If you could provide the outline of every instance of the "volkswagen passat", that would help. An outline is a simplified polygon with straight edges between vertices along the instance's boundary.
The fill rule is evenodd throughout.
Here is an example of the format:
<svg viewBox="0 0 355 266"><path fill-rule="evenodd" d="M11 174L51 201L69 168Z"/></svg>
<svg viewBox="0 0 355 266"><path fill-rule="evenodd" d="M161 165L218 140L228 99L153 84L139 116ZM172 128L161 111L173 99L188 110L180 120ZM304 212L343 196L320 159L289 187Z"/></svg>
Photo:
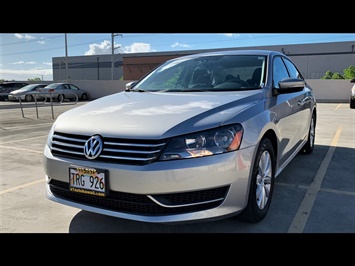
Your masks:
<svg viewBox="0 0 355 266"><path fill-rule="evenodd" d="M235 216L243 221L255 223L260 221L266 216L272 200L275 179L297 154L310 154L314 148L316 121L317 116L316 101L312 90L296 67L286 55L275 51L246 50L197 54L175 58L161 65L136 82L128 83L125 91L101 98L66 112L59 116L51 128L44 151L44 167L46 178L46 196L53 201L88 211L121 218L147 222L168 223L218 219Z"/></svg>

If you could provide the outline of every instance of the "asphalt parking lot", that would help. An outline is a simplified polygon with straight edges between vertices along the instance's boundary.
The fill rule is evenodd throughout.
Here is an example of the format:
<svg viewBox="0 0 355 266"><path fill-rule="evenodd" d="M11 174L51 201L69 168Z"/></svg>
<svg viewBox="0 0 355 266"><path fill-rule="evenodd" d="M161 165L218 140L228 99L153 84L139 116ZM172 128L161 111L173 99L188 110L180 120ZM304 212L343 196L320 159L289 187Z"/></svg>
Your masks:
<svg viewBox="0 0 355 266"><path fill-rule="evenodd" d="M42 154L48 132L54 120L60 113L86 103L81 101L75 105L69 103L39 104L37 110L32 103L25 103L21 112L20 104L6 101L0 103L0 163L1 178L0 201L1 206L0 213L1 220L0 233L206 233L346 233L355 233L355 109L349 109L349 103L318 103L318 117L314 152L310 155L297 155L277 179L270 210L266 218L258 224L249 224L238 221L235 217L217 221L174 225L142 223L90 213L50 201L45 196L45 181L42 163Z"/></svg>

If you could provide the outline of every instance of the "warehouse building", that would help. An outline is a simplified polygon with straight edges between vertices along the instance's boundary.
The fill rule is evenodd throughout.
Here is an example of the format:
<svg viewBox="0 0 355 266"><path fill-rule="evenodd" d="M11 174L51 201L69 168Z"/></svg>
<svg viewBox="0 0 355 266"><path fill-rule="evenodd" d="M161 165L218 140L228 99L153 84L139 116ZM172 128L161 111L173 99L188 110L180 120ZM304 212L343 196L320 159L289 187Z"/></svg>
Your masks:
<svg viewBox="0 0 355 266"><path fill-rule="evenodd" d="M155 67L169 59L181 56L202 52L229 50L254 49L266 49L279 51L289 56L299 68L303 76L307 79L319 79L323 77L327 71L343 73L344 70L350 66L355 66L355 41L346 42L337 42L306 44L282 45L264 46L242 47L218 49L192 50L164 52L134 53L125 54L80 56L64 57L56 57L52 58L53 75L53 81L66 80L66 72L69 80L137 80Z"/></svg>

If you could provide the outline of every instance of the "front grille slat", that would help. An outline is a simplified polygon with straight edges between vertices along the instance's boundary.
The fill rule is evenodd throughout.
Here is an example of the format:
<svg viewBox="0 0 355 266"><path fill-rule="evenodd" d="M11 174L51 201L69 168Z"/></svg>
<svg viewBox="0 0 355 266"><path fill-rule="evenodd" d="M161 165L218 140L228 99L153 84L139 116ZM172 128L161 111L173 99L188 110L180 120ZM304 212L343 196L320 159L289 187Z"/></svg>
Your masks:
<svg viewBox="0 0 355 266"><path fill-rule="evenodd" d="M127 139L107 137L108 138L102 137L103 143L103 149L100 155L93 160L112 163L139 165L143 165L154 162L159 156L166 144L166 140L151 140ZM52 137L51 150L52 154L56 156L77 159L82 160L87 159L84 154L84 146L87 140L91 138L91 135L77 135L58 132L54 132Z"/></svg>
<svg viewBox="0 0 355 266"><path fill-rule="evenodd" d="M55 138L56 138L67 141L73 141L85 143L85 140L73 138L65 137L60 135L56 135Z"/></svg>
<svg viewBox="0 0 355 266"><path fill-rule="evenodd" d="M123 160L138 161L142 161L153 160L157 157L141 158L130 157L114 156L102 155L99 157L104 158L112 159Z"/></svg>
<svg viewBox="0 0 355 266"><path fill-rule="evenodd" d="M160 151L161 150L147 151L131 150L115 149L104 149L104 151L118 153L130 153L141 154L145 154L149 155L150 154L159 153Z"/></svg>
<svg viewBox="0 0 355 266"><path fill-rule="evenodd" d="M64 153L67 153L73 155L80 155L84 156L84 153L82 152L76 152L68 150L59 149L54 147L52 147L52 153L55 154L55 150L56 151Z"/></svg>
<svg viewBox="0 0 355 266"><path fill-rule="evenodd" d="M144 147L153 148L163 146L165 145L165 143L155 144L156 145L148 144L142 144L126 143L121 143L123 142L119 143L109 142L105 142L106 144L111 145L127 146L131 146Z"/></svg>
<svg viewBox="0 0 355 266"><path fill-rule="evenodd" d="M62 142L57 141L53 141L52 144L54 145L63 146L75 148L81 148L84 146L81 146L73 144Z"/></svg>

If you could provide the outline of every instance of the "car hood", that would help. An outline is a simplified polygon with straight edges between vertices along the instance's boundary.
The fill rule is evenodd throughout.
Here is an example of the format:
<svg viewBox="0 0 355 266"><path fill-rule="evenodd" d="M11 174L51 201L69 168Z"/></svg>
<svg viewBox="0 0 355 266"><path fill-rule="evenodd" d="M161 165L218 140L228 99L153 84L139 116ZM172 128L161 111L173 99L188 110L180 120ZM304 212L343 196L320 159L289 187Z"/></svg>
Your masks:
<svg viewBox="0 0 355 266"><path fill-rule="evenodd" d="M222 124L253 103L261 100L262 96L260 90L254 90L252 91L226 92L194 92L182 93L122 92L103 97L70 110L59 116L55 124L55 131L87 135L100 134L109 137L136 138L150 138L155 139L164 138L216 127Z"/></svg>
<svg viewBox="0 0 355 266"><path fill-rule="evenodd" d="M17 94L25 92L19 89L18 89L16 90L15 90L9 93L12 94Z"/></svg>

